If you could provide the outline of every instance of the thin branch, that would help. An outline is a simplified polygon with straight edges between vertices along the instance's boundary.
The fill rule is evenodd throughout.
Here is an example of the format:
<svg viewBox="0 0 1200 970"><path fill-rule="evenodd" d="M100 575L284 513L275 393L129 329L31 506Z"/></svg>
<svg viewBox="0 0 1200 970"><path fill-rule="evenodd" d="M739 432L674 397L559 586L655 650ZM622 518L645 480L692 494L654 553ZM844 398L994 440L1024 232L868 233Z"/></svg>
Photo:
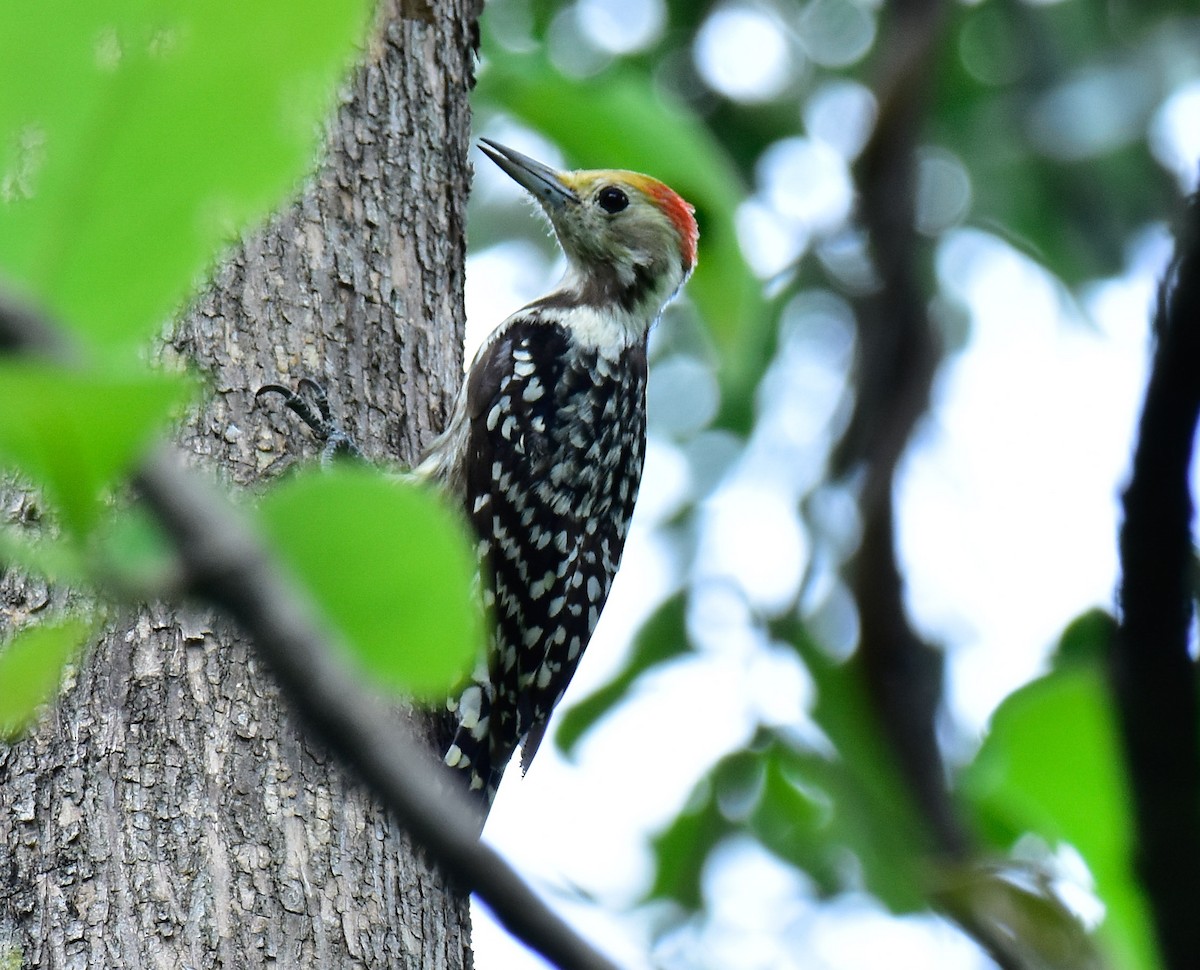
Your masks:
<svg viewBox="0 0 1200 970"><path fill-rule="evenodd" d="M478 840L478 814L397 718L336 657L304 601L275 568L267 551L240 521L228 503L164 451L149 459L137 476L140 492L174 543L188 577L187 587L237 621L287 690L302 715L346 764L354 768L450 878L483 901L507 930L556 966L570 970L615 970L615 965L595 950L543 902L499 854ZM71 349L59 331L28 310L13 313L11 304L0 301L0 347L11 352L46 352L60 360L71 359Z"/></svg>
<svg viewBox="0 0 1200 970"><path fill-rule="evenodd" d="M1120 634L1113 649L1112 672L1133 796L1136 833L1136 869L1150 899L1165 967L1171 970L1193 970L1200 961L1200 785L1200 737L1198 733L1197 670L1189 651L1195 562L1191 526L1194 511L1188 478L1200 406L1200 200L1192 199L1171 272L1164 283L1156 321L1157 345L1142 414L1130 483L1124 495L1124 521L1119 542L1122 568Z"/></svg>

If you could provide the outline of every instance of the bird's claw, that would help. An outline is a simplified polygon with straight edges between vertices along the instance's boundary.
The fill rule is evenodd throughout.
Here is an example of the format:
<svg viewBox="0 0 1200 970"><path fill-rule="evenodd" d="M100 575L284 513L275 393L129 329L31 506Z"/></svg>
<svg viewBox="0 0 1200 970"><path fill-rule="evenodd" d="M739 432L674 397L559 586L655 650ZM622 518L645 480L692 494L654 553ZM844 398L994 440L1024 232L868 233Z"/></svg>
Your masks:
<svg viewBox="0 0 1200 970"><path fill-rule="evenodd" d="M256 402L268 394L279 394L283 399L284 405L301 419L323 445L320 462L325 466L340 457L362 458L362 453L352 438L333 417L327 394L323 386L309 377L298 379L295 390L281 384L271 383L261 386L255 393Z"/></svg>

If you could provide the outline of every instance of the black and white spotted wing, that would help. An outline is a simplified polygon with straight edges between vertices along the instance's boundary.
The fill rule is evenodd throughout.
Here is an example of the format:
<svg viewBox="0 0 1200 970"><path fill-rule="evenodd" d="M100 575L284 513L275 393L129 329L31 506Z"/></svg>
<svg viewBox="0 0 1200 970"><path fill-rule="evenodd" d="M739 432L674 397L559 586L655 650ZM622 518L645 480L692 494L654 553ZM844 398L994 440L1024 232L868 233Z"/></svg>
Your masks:
<svg viewBox="0 0 1200 970"><path fill-rule="evenodd" d="M490 799L515 746L524 738L526 768L555 703L561 698L595 627L618 566L635 501L644 457L645 344L628 348L615 360L578 347L560 326L539 320L535 312L517 319L495 338L468 378L469 431L466 491L469 515L478 536L485 597L495 621L488 684L482 686L482 716L473 738L460 729L458 743L480 774Z"/></svg>

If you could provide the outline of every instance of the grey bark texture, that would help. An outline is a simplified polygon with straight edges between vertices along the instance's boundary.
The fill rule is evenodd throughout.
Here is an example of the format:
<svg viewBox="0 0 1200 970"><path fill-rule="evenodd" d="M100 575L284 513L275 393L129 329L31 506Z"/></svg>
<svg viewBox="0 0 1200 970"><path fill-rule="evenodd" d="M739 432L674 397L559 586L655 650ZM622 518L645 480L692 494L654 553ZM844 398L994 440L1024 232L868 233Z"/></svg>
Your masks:
<svg viewBox="0 0 1200 970"><path fill-rule="evenodd" d="M343 967L463 968L471 965L466 900L446 886L362 786L314 744L236 630L206 612L157 605L121 618L70 674L62 697L29 737L0 750L0 967L84 968ZM172 331L163 352L193 361L208 378L211 395L181 430L180 441L197 466L239 488L272 478L283 456L305 447L303 433L276 406L255 408L253 391L264 382L313 377L324 383L346 426L370 457L409 461L439 428L461 378L462 302L469 111L477 0L454 0L432 7L419 0L385 2L362 66L346 84L319 171L296 202L224 260L211 287ZM0 631L62 594L12 575L0 577ZM29 498L17 495L3 507L9 522L36 516Z"/></svg>

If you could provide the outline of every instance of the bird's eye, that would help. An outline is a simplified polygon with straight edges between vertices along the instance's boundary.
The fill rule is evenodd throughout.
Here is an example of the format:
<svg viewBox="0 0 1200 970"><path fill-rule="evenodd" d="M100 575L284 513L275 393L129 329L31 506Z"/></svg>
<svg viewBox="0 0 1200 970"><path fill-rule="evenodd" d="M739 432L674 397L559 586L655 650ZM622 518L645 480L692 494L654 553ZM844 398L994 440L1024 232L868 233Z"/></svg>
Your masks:
<svg viewBox="0 0 1200 970"><path fill-rule="evenodd" d="M627 196L621 189L614 186L606 186L600 190L597 196L597 202L607 213L614 214L624 210L630 204Z"/></svg>

